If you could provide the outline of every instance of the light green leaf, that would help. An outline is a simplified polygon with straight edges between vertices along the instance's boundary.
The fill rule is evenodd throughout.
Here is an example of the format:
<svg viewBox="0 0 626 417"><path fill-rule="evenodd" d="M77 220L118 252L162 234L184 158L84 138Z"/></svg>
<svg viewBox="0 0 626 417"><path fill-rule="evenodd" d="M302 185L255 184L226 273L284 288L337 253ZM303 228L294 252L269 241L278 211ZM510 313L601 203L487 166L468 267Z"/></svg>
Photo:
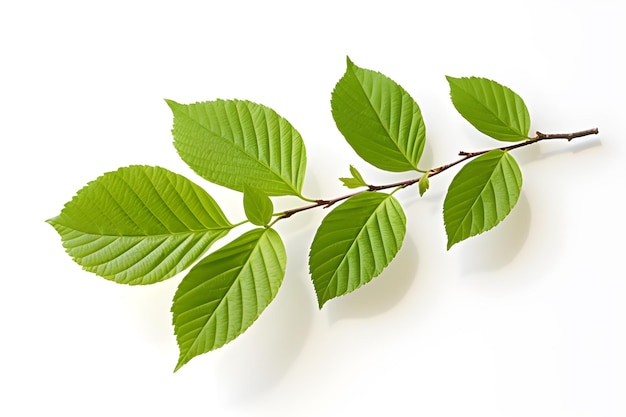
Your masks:
<svg viewBox="0 0 626 417"><path fill-rule="evenodd" d="M309 263L312 278L320 308L330 299L346 294L367 283L380 274L396 255L402 244L406 230L406 218L400 205L393 195L374 192L365 192L351 197L332 211L325 217L316 233L310 250Z"/></svg>
<svg viewBox="0 0 626 417"><path fill-rule="evenodd" d="M522 98L508 88L488 79L475 77L465 78L455 78L446 76L450 85L452 101L458 112L479 131L497 140L513 142L528 139L528 134L530 127L530 118L528 110Z"/></svg>
<svg viewBox="0 0 626 417"><path fill-rule="evenodd" d="M347 71L336 86L332 94L331 104L333 117L339 130L359 156L371 164L381 169L395 172L416 170L425 145L425 127L420 110L417 104L403 88L392 80L380 73L358 67L347 58Z"/></svg>
<svg viewBox="0 0 626 417"><path fill-rule="evenodd" d="M283 243L278 233L271 228L251 230L209 255L192 268L180 284L174 297L172 309L174 326L180 351L180 355L175 371L181 367L194 357L218 348L239 336L252 324L275 297L284 277L286 262L286 255Z"/></svg>
<svg viewBox="0 0 626 417"><path fill-rule="evenodd" d="M420 196L424 196L423 195L429 188L429 176L430 172L425 172L422 176L418 182L418 187Z"/></svg>
<svg viewBox="0 0 626 417"><path fill-rule="evenodd" d="M130 285L154 283L173 276L188 267L208 249L214 242L228 233L232 226L214 200L202 189L187 179L160 167L142 166L129 166L105 174L86 186L68 203L57 217L47 220L61 236L64 246L71 257L86 270L97 274L107 279Z"/></svg>
<svg viewBox="0 0 626 417"><path fill-rule="evenodd" d="M269 197L263 192L257 189L244 185L244 192L243 196L244 208L247 217L250 222L258 226L266 226L271 220L273 212L273 205Z"/></svg>
<svg viewBox="0 0 626 417"><path fill-rule="evenodd" d="M242 192L244 184L260 190L269 196L276 195L293 195L302 197L301 193L306 165L306 156L304 144L300 135L290 123L268 107L247 101L233 100L221 100L184 105L170 100L166 100L174 115L174 144L181 158L198 174L209 181Z"/></svg>
<svg viewBox="0 0 626 417"><path fill-rule="evenodd" d="M475 235L482 233L494 227L507 216L515 205L520 195L522 183L522 176L518 165L514 158L507 152L499 150L493 150L469 162L460 170L451 183L444 202L444 221L448 239L448 250L456 243Z"/></svg>
<svg viewBox="0 0 626 417"><path fill-rule="evenodd" d="M354 166L350 165L350 172L353 176L348 178L344 177L338 178L343 182L344 186L350 188L354 188L367 187L368 185L364 180L362 176L359 172Z"/></svg>

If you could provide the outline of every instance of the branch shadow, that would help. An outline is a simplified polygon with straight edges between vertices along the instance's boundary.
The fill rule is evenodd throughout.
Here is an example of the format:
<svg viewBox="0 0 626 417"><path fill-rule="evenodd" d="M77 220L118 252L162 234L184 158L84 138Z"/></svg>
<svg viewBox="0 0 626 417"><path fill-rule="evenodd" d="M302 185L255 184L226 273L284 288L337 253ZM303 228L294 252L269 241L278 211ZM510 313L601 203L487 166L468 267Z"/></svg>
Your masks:
<svg viewBox="0 0 626 417"><path fill-rule="evenodd" d="M600 138L596 137L594 138L582 141L585 138L576 139L565 147L560 147L547 151L542 150L540 145L549 145L545 142L525 147L526 148L518 150L516 158L520 164L524 166L557 156L570 153L575 154L599 147L603 146Z"/></svg>

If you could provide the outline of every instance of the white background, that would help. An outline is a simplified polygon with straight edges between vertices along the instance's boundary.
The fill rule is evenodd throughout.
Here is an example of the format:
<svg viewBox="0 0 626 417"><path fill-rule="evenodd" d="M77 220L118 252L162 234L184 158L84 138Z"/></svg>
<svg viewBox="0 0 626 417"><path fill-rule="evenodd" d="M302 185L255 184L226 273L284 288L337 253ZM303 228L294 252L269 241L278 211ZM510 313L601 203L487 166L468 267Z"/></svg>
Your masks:
<svg viewBox="0 0 626 417"><path fill-rule="evenodd" d="M0 416L147 416L151 415L262 416L626 416L626 274L624 270L625 204L625 16L618 1L335 1L331 2L213 1L109 1L4 1L0 7L0 97L2 261L1 277ZM249 99L272 107L299 130L307 145L308 161L305 196L330 199L346 192L336 178L347 175L349 163L359 167L369 182L380 184L403 177L376 171L358 158L336 130L330 112L330 92L345 70L346 54L359 66L381 71L405 87L420 105L426 122L428 142L422 165L438 166L455 160L457 152L485 149L499 145L478 133L453 110L444 76L484 76L511 87L528 103L533 131L564 132L599 127L599 136L540 144L515 152L525 177L521 199L509 217L495 230L447 249L440 207L454 171L434 178L424 199L413 188L398 193L409 220L405 244L390 267L367 287L329 303L319 312L307 271L307 250L324 211L304 213L278 225L288 250L288 275L275 301L244 336L217 351L198 357L174 374L177 350L168 308L181 276L151 287L131 287L115 284L83 271L64 252L58 234L43 221L54 216L81 186L105 172L130 164L159 165L185 175L208 189L233 221L242 219L240 195L202 181L179 159L171 143L171 114L163 98L185 103L223 98ZM277 200L277 206L291 207L299 202Z"/></svg>

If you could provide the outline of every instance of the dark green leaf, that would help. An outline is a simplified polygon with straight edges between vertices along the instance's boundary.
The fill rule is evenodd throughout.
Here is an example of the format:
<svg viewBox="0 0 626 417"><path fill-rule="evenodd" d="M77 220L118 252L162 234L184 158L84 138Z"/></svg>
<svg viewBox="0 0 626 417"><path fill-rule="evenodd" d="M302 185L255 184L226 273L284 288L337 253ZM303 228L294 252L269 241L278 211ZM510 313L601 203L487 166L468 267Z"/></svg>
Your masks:
<svg viewBox="0 0 626 417"><path fill-rule="evenodd" d="M391 261L399 250L402 244L406 230L406 219L400 204L392 195L374 192L365 192L351 197L327 215L317 231L310 250L309 262L310 270L320 308L330 299L346 294L367 283L380 274Z"/></svg>
<svg viewBox="0 0 626 417"><path fill-rule="evenodd" d="M477 129L487 135L498 140L514 142L528 139L528 134L530 127L530 117L526 106L521 97L508 88L488 79L475 77L467 78L455 78L447 76L450 85L452 101L459 113Z"/></svg>
<svg viewBox="0 0 626 417"><path fill-rule="evenodd" d="M458 173L453 180L448 190L444 203L444 221L448 239L448 249L458 242L491 229L506 217L515 205L520 195L522 183L522 176L518 165L514 158L507 152L499 150L493 150L467 163Z"/></svg>
<svg viewBox="0 0 626 417"><path fill-rule="evenodd" d="M425 145L425 128L421 113L417 104L403 88L392 80L380 73L358 67L348 59L346 72L334 89L331 100L332 112L337 127L358 155L371 164L381 169L394 172L416 170Z"/></svg>
<svg viewBox="0 0 626 417"><path fill-rule="evenodd" d="M146 166L130 166L105 174L81 189L71 201L66 204L60 215L48 221L58 232L69 255L86 270L97 274L107 279L126 284L150 284L171 277L189 266L207 250L215 241L224 236L233 227L214 200L202 189L187 179L163 168Z"/></svg>
<svg viewBox="0 0 626 417"><path fill-rule="evenodd" d="M244 185L244 195L243 193L244 209L247 217L250 222L258 226L266 226L271 220L273 212L273 205L269 197L260 190Z"/></svg>
<svg viewBox="0 0 626 417"><path fill-rule="evenodd" d="M210 254L196 265L191 270L181 282L174 297L172 309L174 326L180 351L180 357L175 369L176 371L194 357L218 348L239 336L255 321L275 297L284 277L286 262L286 253L280 236L271 228L251 230L222 248Z"/></svg>
<svg viewBox="0 0 626 417"><path fill-rule="evenodd" d="M304 178L306 163L305 147L300 135L289 122L267 107L247 101L233 100L221 100L184 105L168 100L166 101L174 113L174 144L181 158L198 174L209 181L242 192L244 184L260 190L269 195L293 195L301 197L301 191Z"/></svg>

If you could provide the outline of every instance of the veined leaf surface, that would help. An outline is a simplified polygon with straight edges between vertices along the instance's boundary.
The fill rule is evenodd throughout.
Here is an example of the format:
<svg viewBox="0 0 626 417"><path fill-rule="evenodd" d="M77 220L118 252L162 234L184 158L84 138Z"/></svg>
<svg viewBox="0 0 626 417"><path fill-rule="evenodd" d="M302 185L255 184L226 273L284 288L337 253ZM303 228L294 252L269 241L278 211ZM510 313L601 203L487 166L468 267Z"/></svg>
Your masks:
<svg viewBox="0 0 626 417"><path fill-rule="evenodd" d="M418 188L420 196L423 196L425 192L429 189L430 185L429 178L429 172L425 172L419 180L418 184Z"/></svg>
<svg viewBox="0 0 626 417"><path fill-rule="evenodd" d="M380 274L396 255L402 244L406 230L406 219L400 204L392 195L375 192L366 192L351 197L332 211L325 217L317 231L311 247L309 259L310 270L320 309L330 299L346 294L367 283Z"/></svg>
<svg viewBox="0 0 626 417"><path fill-rule="evenodd" d="M244 184L244 191L243 200L246 216L250 222L258 226L265 226L270 222L273 212L273 205L269 197L261 191L250 187Z"/></svg>
<svg viewBox="0 0 626 417"><path fill-rule="evenodd" d="M244 234L222 248L210 254L191 269L179 286L174 298L172 309L174 325L180 352L176 371L194 357L218 348L242 334L258 317L275 297L284 277L286 262L286 255L283 243L278 233L270 228L265 229L255 229Z"/></svg>
<svg viewBox="0 0 626 417"><path fill-rule="evenodd" d="M520 195L522 183L522 175L516 160L507 152L499 150L493 150L469 162L460 170L451 183L444 202L444 220L448 241L447 246L449 250L454 244L470 237L484 232L494 227L507 216L515 205Z"/></svg>
<svg viewBox="0 0 626 417"><path fill-rule="evenodd" d="M343 185L349 188L355 188L366 187L369 185L365 181L360 173L354 166L350 165L350 172L353 177L343 177L339 178Z"/></svg>
<svg viewBox="0 0 626 417"><path fill-rule="evenodd" d="M331 104L333 117L339 130L359 156L371 164L381 169L396 172L416 170L425 145L425 127L420 110L417 104L403 88L392 80L380 73L358 67L347 58L347 71L336 86L332 94Z"/></svg>
<svg viewBox="0 0 626 417"><path fill-rule="evenodd" d="M83 188L64 208L58 216L47 221L58 231L69 255L86 270L116 282L133 285L154 283L173 276L189 266L205 252L214 242L228 233L232 226L214 200L202 189L187 179L164 168L138 165L123 168L105 174Z"/></svg>
<svg viewBox="0 0 626 417"><path fill-rule="evenodd" d="M209 181L242 192L244 183L269 195L290 195L301 196L306 164L306 156L304 144L300 135L290 123L268 107L247 101L235 100L221 100L184 105L167 99L174 116L174 144L181 158L198 174Z"/></svg>
<svg viewBox="0 0 626 417"><path fill-rule="evenodd" d="M450 86L452 102L459 113L478 130L487 135L498 140L513 142L528 139L528 134L530 127L530 118L528 110L522 98L510 89L494 81L484 78L471 77L467 78L455 78L447 77Z"/></svg>

